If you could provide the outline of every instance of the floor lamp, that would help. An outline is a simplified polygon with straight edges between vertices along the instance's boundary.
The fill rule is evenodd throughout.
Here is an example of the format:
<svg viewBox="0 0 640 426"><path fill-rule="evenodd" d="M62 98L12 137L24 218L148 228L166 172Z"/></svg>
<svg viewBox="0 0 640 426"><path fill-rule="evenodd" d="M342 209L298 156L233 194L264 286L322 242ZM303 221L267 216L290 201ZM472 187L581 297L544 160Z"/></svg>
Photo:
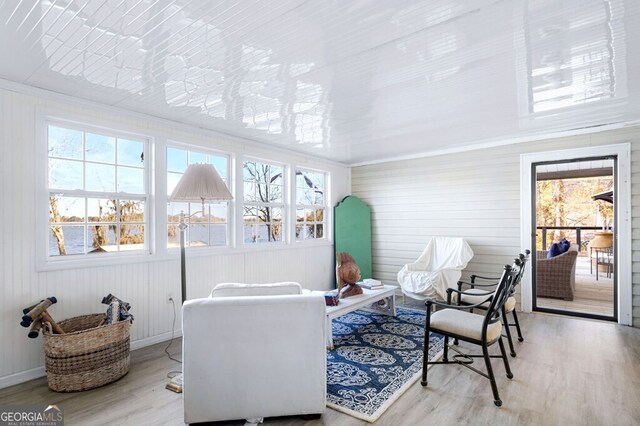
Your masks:
<svg viewBox="0 0 640 426"><path fill-rule="evenodd" d="M170 201L195 202L201 202L203 215L205 208L205 201L215 201L232 200L233 198L225 183L211 164L198 163L189 165L170 196ZM180 234L181 284L181 300L183 305L187 298L186 277L185 246L185 231L188 225L186 224L184 211L180 212L180 221L178 227ZM167 389L177 392L182 392L182 374L172 377L171 382L167 385Z"/></svg>

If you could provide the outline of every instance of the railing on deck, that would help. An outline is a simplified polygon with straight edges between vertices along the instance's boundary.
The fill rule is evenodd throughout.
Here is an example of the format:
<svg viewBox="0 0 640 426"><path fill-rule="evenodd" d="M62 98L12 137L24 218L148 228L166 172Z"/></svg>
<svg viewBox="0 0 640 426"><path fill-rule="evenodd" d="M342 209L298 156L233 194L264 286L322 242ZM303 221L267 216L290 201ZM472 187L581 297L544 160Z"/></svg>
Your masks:
<svg viewBox="0 0 640 426"><path fill-rule="evenodd" d="M548 249L547 242L547 231L552 230L550 231L561 230L568 231L574 230L576 234L576 244L578 244L580 251L583 249L582 242L582 231L603 231L602 227L592 226L593 227L583 226L538 226L536 229L542 231L542 246L543 250Z"/></svg>

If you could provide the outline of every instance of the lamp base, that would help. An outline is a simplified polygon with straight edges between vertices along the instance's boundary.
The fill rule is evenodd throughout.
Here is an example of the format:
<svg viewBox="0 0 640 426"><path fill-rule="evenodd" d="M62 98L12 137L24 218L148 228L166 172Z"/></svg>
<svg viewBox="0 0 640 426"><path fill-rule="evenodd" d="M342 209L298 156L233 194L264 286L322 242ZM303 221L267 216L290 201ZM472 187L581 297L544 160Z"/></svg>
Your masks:
<svg viewBox="0 0 640 426"><path fill-rule="evenodd" d="M182 393L183 391L183 374L181 373L173 377L166 386L166 389L178 393Z"/></svg>

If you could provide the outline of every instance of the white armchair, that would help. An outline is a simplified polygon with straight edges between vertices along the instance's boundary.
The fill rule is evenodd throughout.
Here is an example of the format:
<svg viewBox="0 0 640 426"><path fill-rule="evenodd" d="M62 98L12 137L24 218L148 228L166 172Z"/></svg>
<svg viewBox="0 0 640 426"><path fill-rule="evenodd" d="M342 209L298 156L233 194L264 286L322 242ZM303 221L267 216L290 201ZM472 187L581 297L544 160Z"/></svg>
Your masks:
<svg viewBox="0 0 640 426"><path fill-rule="evenodd" d="M184 420L188 423L260 418L276 416L321 414L325 407L326 391L325 304L323 295L318 293L303 293L298 283L279 283L267 285L223 284L216 287L209 298L189 300L183 305L183 364Z"/></svg>
<svg viewBox="0 0 640 426"><path fill-rule="evenodd" d="M441 237L432 237L423 252L415 262L407 264L398 273L397 278L402 290L403 294L415 299L424 300L431 298L446 300L447 296L447 288L455 288L457 283L461 276L461 272L472 258L474 253L465 240L461 238Z"/></svg>

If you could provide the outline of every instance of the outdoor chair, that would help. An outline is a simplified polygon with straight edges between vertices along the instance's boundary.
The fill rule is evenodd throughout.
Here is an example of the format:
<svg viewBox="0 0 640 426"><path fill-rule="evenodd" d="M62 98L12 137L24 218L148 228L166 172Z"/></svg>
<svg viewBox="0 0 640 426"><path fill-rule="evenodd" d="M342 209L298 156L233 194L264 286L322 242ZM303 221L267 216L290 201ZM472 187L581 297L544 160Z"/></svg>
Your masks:
<svg viewBox="0 0 640 426"><path fill-rule="evenodd" d="M470 282L458 281L458 292L451 289L448 290L448 295L447 302L451 304L453 292L457 293L457 300L459 305L467 305L480 304L479 309L486 310L489 305L489 301L487 299L494 291L499 282L499 277L486 277L475 275L470 275ZM524 340L516 311L516 299L514 295L517 287L520 283L526 269L526 265L529 259L530 250L526 249L524 254L521 253L518 258L521 262L517 275L509 291L509 296L504 306L503 319L506 335L510 350L510 356L515 357L516 353L511 334L510 327L515 327L518 335L518 341L522 342ZM511 313L513 320L512 324L509 321L508 314ZM482 284L475 281L479 279L482 280ZM463 290L463 286L468 286L468 289Z"/></svg>
<svg viewBox="0 0 640 426"><path fill-rule="evenodd" d="M511 371L502 338L502 326L501 319L503 311L503 306L510 296L509 290L517 276L521 264L520 260L516 259L516 268L505 265L503 274L494 292L489 298L489 305L484 316L466 311L482 305L454 305L437 301L430 299L426 301L426 319L421 386L427 386L428 365L433 364L459 364L489 379L494 397L494 404L499 407L502 405L491 362L491 358L502 358L506 372L507 378L512 379L513 375ZM444 349L442 360L436 361L428 361L429 347L429 336L430 332L443 335L445 340ZM451 338L481 346L483 354L464 354L454 346L448 346ZM483 357L486 368L486 373L471 366L473 358ZM489 347L498 341L501 355L489 355ZM448 352L449 348L457 353L450 360ZM441 309L436 312L431 312L434 305Z"/></svg>
<svg viewBox="0 0 640 426"><path fill-rule="evenodd" d="M559 298L570 301L574 299L575 287L575 272L578 253L578 245L572 245L568 251L552 258L548 259L547 256L548 251L537 251L536 258L536 280L535 285L536 291L536 295L542 297Z"/></svg>

